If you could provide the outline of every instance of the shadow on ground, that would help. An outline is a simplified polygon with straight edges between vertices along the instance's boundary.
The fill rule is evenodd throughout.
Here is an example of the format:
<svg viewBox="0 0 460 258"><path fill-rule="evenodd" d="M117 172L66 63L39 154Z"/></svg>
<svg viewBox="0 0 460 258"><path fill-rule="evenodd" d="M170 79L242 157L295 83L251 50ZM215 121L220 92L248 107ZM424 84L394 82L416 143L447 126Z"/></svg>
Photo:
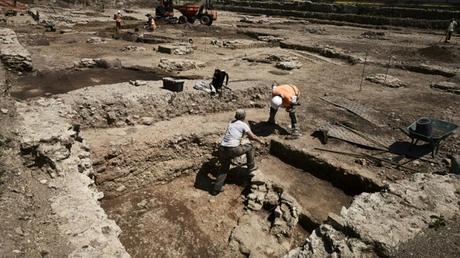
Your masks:
<svg viewBox="0 0 460 258"><path fill-rule="evenodd" d="M389 146L390 153L391 152L395 154L402 155L403 155L409 158L417 159L422 157L432 152L432 147L428 144L418 145L414 145L409 142L396 142Z"/></svg>
<svg viewBox="0 0 460 258"><path fill-rule="evenodd" d="M217 176L219 172L220 166L218 165L217 158L215 158L203 164L196 176L194 187L201 190L209 192L213 189L213 185ZM250 177L248 171L245 167L233 167L229 172L225 184L232 184L240 186L244 188L248 185L250 181Z"/></svg>
<svg viewBox="0 0 460 258"><path fill-rule="evenodd" d="M249 121L248 122L253 133L258 136L262 137L266 137L274 134L277 135L289 135L289 133L286 129L282 127L277 124L271 124L265 121L261 122Z"/></svg>

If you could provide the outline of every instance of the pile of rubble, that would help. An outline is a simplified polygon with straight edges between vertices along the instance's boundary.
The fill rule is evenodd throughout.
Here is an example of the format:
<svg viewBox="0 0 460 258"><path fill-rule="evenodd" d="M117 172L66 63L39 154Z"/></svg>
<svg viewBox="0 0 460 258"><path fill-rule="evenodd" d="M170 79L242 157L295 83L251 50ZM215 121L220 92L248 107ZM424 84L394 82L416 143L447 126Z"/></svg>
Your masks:
<svg viewBox="0 0 460 258"><path fill-rule="evenodd" d="M239 22L253 24L258 24L269 23L269 21L268 17L263 17L256 19L258 18L252 18L245 16L239 20L241 21Z"/></svg>
<svg viewBox="0 0 460 258"><path fill-rule="evenodd" d="M367 32L363 32L361 35L362 38L372 39L376 39L381 40L385 39L385 33L383 32L369 31L365 31Z"/></svg>
<svg viewBox="0 0 460 258"><path fill-rule="evenodd" d="M268 47L270 44L268 42L258 41L240 39L236 40L221 40L223 41L217 40L212 40L210 44L220 47L234 49L238 49L257 48Z"/></svg>
<svg viewBox="0 0 460 258"><path fill-rule="evenodd" d="M276 67L283 70L290 70L299 69L303 66L302 65L299 61L291 60L289 61L281 61L276 64Z"/></svg>
<svg viewBox="0 0 460 258"><path fill-rule="evenodd" d="M323 35L327 34L327 32L325 28L321 26L315 26L313 27L308 27L304 30L307 32L311 34L314 34Z"/></svg>
<svg viewBox="0 0 460 258"><path fill-rule="evenodd" d="M323 224L311 234L304 245L289 252L284 258L313 257L376 257L376 256L371 247L356 238L348 237L343 233L335 229L331 226L327 224Z"/></svg>
<svg viewBox="0 0 460 258"><path fill-rule="evenodd" d="M90 37L86 42L90 44L103 44L108 43L108 39L99 37Z"/></svg>
<svg viewBox="0 0 460 258"><path fill-rule="evenodd" d="M160 45L158 48L158 52L163 53L171 54L176 55L184 55L188 54L193 53L194 49L193 45L190 43L185 43L179 42L177 43L165 45Z"/></svg>
<svg viewBox="0 0 460 258"><path fill-rule="evenodd" d="M351 64L355 64L360 63L364 61L363 57L348 53L349 52L339 48L327 45L313 44L305 42L300 42L292 40L286 40L281 42L280 43L280 47L287 49L292 49L306 51L316 53L325 57L342 59L346 61Z"/></svg>
<svg viewBox="0 0 460 258"><path fill-rule="evenodd" d="M453 82L449 82L443 81L445 82L440 82L431 84L431 88L437 89L448 92L456 94L460 94L460 85L457 84Z"/></svg>
<svg viewBox="0 0 460 258"><path fill-rule="evenodd" d="M356 197L349 208L343 208L339 216L331 215L327 224L322 225L309 237L304 245L289 252L286 257L323 257L327 256L342 257L375 257L375 254L386 257L391 255L404 243L408 241L441 218L446 219L451 219L459 213L458 198L458 190L460 186L457 178L449 176L415 173L411 178L398 181L387 186L385 191L374 193L364 193Z"/></svg>
<svg viewBox="0 0 460 258"><path fill-rule="evenodd" d="M8 68L17 71L31 71L33 68L32 64L31 55L19 42L17 38L16 33L10 29L4 28L0 30L0 58L4 65Z"/></svg>
<svg viewBox="0 0 460 258"><path fill-rule="evenodd" d="M201 68L205 67L205 63L203 62L191 60L183 59L171 59L164 58L160 59L159 67L164 70L169 71L185 71L193 69Z"/></svg>
<svg viewBox="0 0 460 258"><path fill-rule="evenodd" d="M246 206L247 212L239 219L238 224L232 231L229 242L230 247L237 250L245 255L257 257L262 256L280 256L286 253L291 245L293 231L299 221L300 212L300 206L293 197L288 194L283 188L264 176L263 173L256 171L251 181L250 193L246 195Z"/></svg>
<svg viewBox="0 0 460 258"><path fill-rule="evenodd" d="M259 36L256 38L260 41L262 41L272 43L278 43L286 39L284 37L280 37L271 35L267 35L265 36Z"/></svg>
<svg viewBox="0 0 460 258"><path fill-rule="evenodd" d="M274 219L271 230L271 233L277 236L289 236L291 231L297 224L299 220L300 206L292 196L285 192L283 188L265 177L262 173L257 173L251 180L251 191L247 196L247 208L254 211L260 210L264 207L269 207L272 211L273 209Z"/></svg>
<svg viewBox="0 0 460 258"><path fill-rule="evenodd" d="M137 46L126 46L120 49L122 50L120 51L125 52L139 52L146 51L146 48Z"/></svg>
<svg viewBox="0 0 460 258"><path fill-rule="evenodd" d="M302 63L298 61L297 62L297 57L285 54L261 54L256 56L248 57L242 59L250 62L254 62L272 64L274 63L277 68L284 70L289 70L298 69L302 67Z"/></svg>
<svg viewBox="0 0 460 258"><path fill-rule="evenodd" d="M407 83L406 83L395 77L390 75L384 74L373 74L368 76L367 75L366 80L378 84L380 84L387 87L394 88L407 87Z"/></svg>
<svg viewBox="0 0 460 258"><path fill-rule="evenodd" d="M112 68L121 68L122 66L121 62L118 58L116 59L109 59L99 58L95 59L89 58L84 58L74 63L74 67L79 68L103 68L107 69Z"/></svg>

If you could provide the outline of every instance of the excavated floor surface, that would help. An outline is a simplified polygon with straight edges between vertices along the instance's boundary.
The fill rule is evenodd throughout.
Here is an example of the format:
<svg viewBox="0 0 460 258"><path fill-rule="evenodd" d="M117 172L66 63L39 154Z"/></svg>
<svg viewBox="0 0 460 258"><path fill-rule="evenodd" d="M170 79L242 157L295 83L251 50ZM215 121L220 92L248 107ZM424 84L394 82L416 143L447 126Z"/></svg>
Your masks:
<svg viewBox="0 0 460 258"><path fill-rule="evenodd" d="M111 84L133 80L159 80L167 75L162 71L157 72L128 69L114 69L92 68L93 69L77 70L49 71L50 72L38 72L37 74L27 75L17 78L17 80L13 82L13 90L11 91L11 95L16 98L24 100L30 98L48 96L65 93L71 91L86 87L107 84Z"/></svg>
<svg viewBox="0 0 460 258"><path fill-rule="evenodd" d="M326 220L328 213L332 212L338 214L342 207L346 207L352 202L352 197L347 195L341 190L333 186L330 182L319 179L315 177L307 171L300 170L285 163L274 157L270 156L263 158L260 162L260 168L263 172L265 176L274 182L283 186L283 188L297 200L303 210L310 216L312 220L319 222Z"/></svg>
<svg viewBox="0 0 460 258"><path fill-rule="evenodd" d="M182 77L209 78L216 67L227 69L231 77L230 88L236 80L242 82L232 89L242 89L247 80L263 80L268 88L271 81L297 84L302 92L298 116L303 136L291 144L335 165L343 165L360 177L381 184L409 177L414 173L368 164L358 164L355 158L317 151L314 147L325 147L309 134L326 122L338 122L378 135L390 136L395 140L408 140L396 129L411 123L421 116L437 117L458 123L460 117L456 107L459 102L458 95L434 91L429 87L430 83L444 81L459 82L459 78L415 72L392 68L389 73L408 83L409 87L392 89L361 80L362 75L385 72L389 56L393 54L395 62L427 63L456 69L460 67L454 60L459 54L458 43L432 45L440 40L437 32L408 29L403 33L397 30L384 30L384 39L363 39L363 33L382 30L345 26L321 25L285 18L273 19L274 25L266 22L249 24L238 21L246 15L224 12L212 27L159 24L158 36L167 36L176 41L192 38L197 49L192 55L174 56L152 51L152 45L111 39L103 44L88 44L87 39L94 36L110 37L113 30L112 9L103 13L91 13L100 20L72 27L71 31L60 34L44 32L44 28L28 25L32 21L26 16L17 17L7 25L15 29L22 44L31 52L33 63L38 75L27 74L20 76L8 72L8 80L13 83L10 91L14 97L24 100L67 92L89 86L137 80L160 80L160 73L155 73L131 70L94 69L79 71L66 70L82 58L119 58L124 65L157 69L160 58L180 58L203 61L207 67L175 73ZM133 257L160 256L164 257L239 256L243 251L228 250L229 235L244 213L245 201L242 195L249 185L238 177L230 179L224 193L215 198L208 194L210 180L198 185L196 174L217 145L228 121L233 117L233 111L199 116L177 114L177 118L161 117L163 121L148 125L105 124L119 127L99 129L99 125L87 126L90 115L80 118L83 125L82 137L89 143L94 164L97 187L107 196L102 201L103 209L123 229L119 239ZM5 246L0 245L0 256L23 255L28 256L68 254L74 247L59 249L48 240L60 239L62 232L56 232L47 238L38 222L31 230L21 213L39 203L43 210L50 210L48 199L53 196L52 189L33 178L34 172L20 164L14 170L14 184L6 183L7 196L2 193L1 206L10 211L9 206L19 204L6 216L0 216L0 224L5 226ZM322 222L330 211L336 213L350 204L352 197L332 184L311 175L322 171L299 170L267 154L258 147L265 154L257 158L262 171L272 180L281 184L315 220ZM348 65L345 61L306 51L283 49L276 46L233 50L212 44L213 40L254 39L255 35L279 36L302 45L341 48L340 52L361 57L368 55L369 64ZM350 113L320 101L318 97L333 94L379 110L378 118L385 123L385 128L376 128ZM69 103L75 99L78 106L84 107L109 98L130 95L124 86L118 84L91 88L87 97L85 89L55 97ZM435 162L408 163L412 168L424 172L443 172L445 167L440 161L449 154L458 154L460 146L456 135L447 140ZM274 67L274 63L249 62L243 59L268 54L284 54L301 62L303 67L290 71L282 71ZM267 118L268 108L248 110L248 119L253 121L254 132L266 138L284 138L284 130L266 130L256 125ZM251 240L255 246L260 239L273 240L273 236L265 238L271 211L253 212L249 220L257 224ZM301 245L309 234L298 224L292 235L292 245L285 250ZM353 146L332 140L326 148L350 151L366 151ZM411 250L427 241L422 237L409 245L400 255L418 253ZM0 107L8 107L0 116L14 117L14 105L1 102ZM277 118L282 127L287 128L289 119L286 112L280 111ZM120 52L129 44L149 49L142 52ZM165 178L149 177L159 169L162 173L171 167L175 170ZM162 90L137 87L132 95L142 95L145 88L151 93L163 94ZM142 26L142 21L128 21L126 29ZM12 126L10 119L0 119L0 128ZM143 20L145 10L138 9L132 15ZM21 194L30 202L18 203L15 194ZM120 105L123 113L130 115L130 105ZM445 231L447 235L458 235L457 227ZM27 188L31 179L38 187ZM90 97L87 103L80 105L79 101ZM270 250L268 242L259 246ZM41 176L53 181L44 171ZM37 244L31 237L39 234ZM190 83L185 91L193 91ZM361 82L364 89L358 91ZM155 107L164 110L167 106Z"/></svg>
<svg viewBox="0 0 460 258"><path fill-rule="evenodd" d="M101 129L86 129L81 133L91 146L95 160L103 160L116 147L121 153L119 160L123 160L125 168L117 171L109 171L118 168L109 166L115 159L107 160L105 171L96 174L96 181L107 197L102 202L102 206L121 228L123 233L120 238L130 254L136 257L142 257L156 255L167 257L185 256L189 257L226 255L230 257L241 255L228 248L228 243L231 232L243 214L244 200L242 194L248 186L249 179L246 175L235 172L230 173L224 192L215 198L209 194L216 171L180 174L163 180L161 176L167 165L179 167L183 164L197 164L198 168L206 161L206 157L197 157L192 162L187 152L197 152L196 147L189 149L185 146L180 148L177 154L170 155L167 147L163 150L159 149L158 155L165 155L164 163L150 161L154 156L149 149L155 148L155 144L179 138L187 140L190 135L200 139L207 138L216 143L220 140L220 132L224 130L233 111L204 116L186 116L156 123L151 126L140 125L133 127ZM124 173L131 167L136 167L139 160L145 160L146 164L144 174L159 174L149 183L135 181L138 179L125 179L116 176ZM299 224L293 232L293 243L300 244L308 234ZM265 119L265 110L256 109L248 109L248 116L257 121ZM267 215L257 215L257 220L261 220L260 235L264 236L270 224ZM287 117L280 114L279 121L285 121ZM141 175L138 181L149 179ZM202 127L193 126L196 124L207 124ZM114 174L115 178L112 179L106 175ZM123 184L122 190L116 189ZM134 166L128 166L132 161ZM188 123L192 119L195 123Z"/></svg>
<svg viewBox="0 0 460 258"><path fill-rule="evenodd" d="M154 185L111 199L103 200L102 205L107 212L110 218L114 219L124 232L119 237L129 253L134 257L214 257L219 256L226 252L229 236L238 219L243 213L243 201L241 197L242 187L234 184L226 184L225 192L216 197L209 196L209 192L194 188L195 175L181 177L163 185Z"/></svg>

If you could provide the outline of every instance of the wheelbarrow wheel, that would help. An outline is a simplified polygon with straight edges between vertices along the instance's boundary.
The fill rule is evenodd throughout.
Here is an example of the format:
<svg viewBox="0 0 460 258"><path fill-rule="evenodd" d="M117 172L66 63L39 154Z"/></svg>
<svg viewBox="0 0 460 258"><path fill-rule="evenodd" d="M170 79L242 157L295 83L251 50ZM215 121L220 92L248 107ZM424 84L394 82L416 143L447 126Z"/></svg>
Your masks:
<svg viewBox="0 0 460 258"><path fill-rule="evenodd" d="M201 15L200 22L202 25L206 25L210 26L211 25L213 20L212 19L211 17L207 15L203 15L202 17Z"/></svg>
<svg viewBox="0 0 460 258"><path fill-rule="evenodd" d="M187 17L185 16L180 16L178 20L178 23L181 24L185 24L187 21Z"/></svg>

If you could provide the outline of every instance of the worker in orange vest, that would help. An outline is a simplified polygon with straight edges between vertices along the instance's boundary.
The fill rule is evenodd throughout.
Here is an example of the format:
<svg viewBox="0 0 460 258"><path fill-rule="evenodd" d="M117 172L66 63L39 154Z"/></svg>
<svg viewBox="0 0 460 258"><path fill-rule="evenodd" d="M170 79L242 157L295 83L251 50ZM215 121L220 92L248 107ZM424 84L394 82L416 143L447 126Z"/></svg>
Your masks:
<svg viewBox="0 0 460 258"><path fill-rule="evenodd" d="M294 85L285 84L286 85L272 86L272 95L270 111L270 115L267 123L275 124L275 118L278 108L281 107L285 108L289 114L291 121L292 136L299 137L300 135L296 115L296 108L299 104L299 98L300 92L298 88Z"/></svg>

